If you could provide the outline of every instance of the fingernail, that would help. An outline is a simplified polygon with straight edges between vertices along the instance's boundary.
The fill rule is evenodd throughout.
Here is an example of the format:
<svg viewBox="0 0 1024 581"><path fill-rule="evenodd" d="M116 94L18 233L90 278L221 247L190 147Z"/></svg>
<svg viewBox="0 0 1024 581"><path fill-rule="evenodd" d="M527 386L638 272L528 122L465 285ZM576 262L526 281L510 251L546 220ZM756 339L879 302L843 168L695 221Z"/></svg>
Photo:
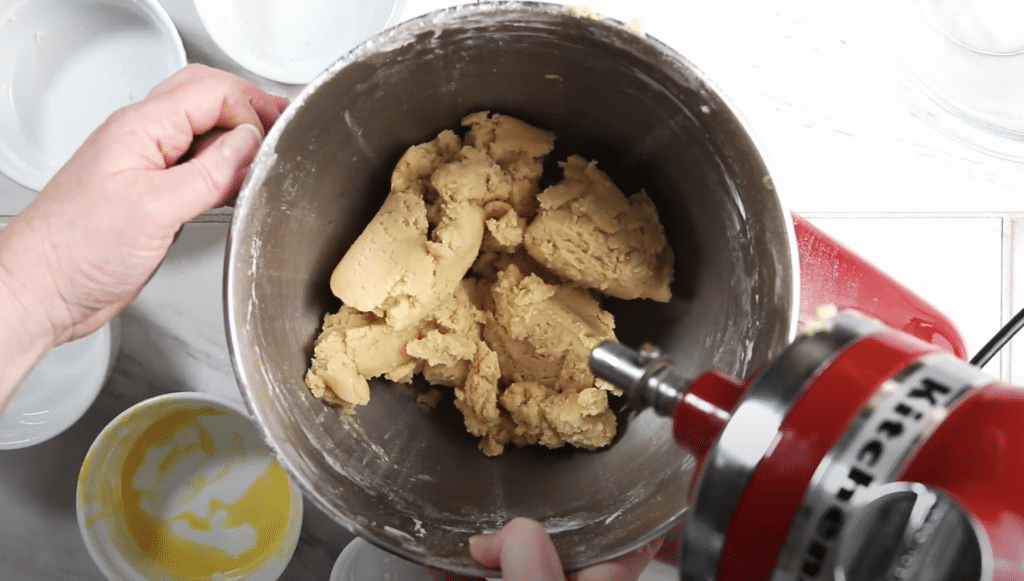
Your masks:
<svg viewBox="0 0 1024 581"><path fill-rule="evenodd" d="M487 534L482 534L471 536L468 540L470 551L473 555L479 553L481 549L490 544L498 533L489 533Z"/></svg>
<svg viewBox="0 0 1024 581"><path fill-rule="evenodd" d="M258 128L250 124L242 124L226 134L223 139L220 146L223 155L231 159L236 159L252 155L253 152L258 146L262 140L262 135Z"/></svg>

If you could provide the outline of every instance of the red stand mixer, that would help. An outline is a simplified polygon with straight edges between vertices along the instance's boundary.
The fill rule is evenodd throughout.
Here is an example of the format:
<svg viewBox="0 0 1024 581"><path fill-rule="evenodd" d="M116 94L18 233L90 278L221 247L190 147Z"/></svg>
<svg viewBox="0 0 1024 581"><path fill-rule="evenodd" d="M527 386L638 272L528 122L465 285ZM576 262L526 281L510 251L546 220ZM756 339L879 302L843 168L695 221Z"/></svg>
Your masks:
<svg viewBox="0 0 1024 581"><path fill-rule="evenodd" d="M743 382L712 371L689 375L649 346L636 351L617 343L604 343L594 351L590 362L595 374L624 389L632 405L673 417L675 440L696 457L698 464L681 542L680 578L688 581L877 580L1024 579L1024 448L1024 390L1002 384L963 360L964 347L953 326L940 313L797 217L797 239L800 248L803 334ZM833 304L824 318L814 320L812 305Z"/></svg>

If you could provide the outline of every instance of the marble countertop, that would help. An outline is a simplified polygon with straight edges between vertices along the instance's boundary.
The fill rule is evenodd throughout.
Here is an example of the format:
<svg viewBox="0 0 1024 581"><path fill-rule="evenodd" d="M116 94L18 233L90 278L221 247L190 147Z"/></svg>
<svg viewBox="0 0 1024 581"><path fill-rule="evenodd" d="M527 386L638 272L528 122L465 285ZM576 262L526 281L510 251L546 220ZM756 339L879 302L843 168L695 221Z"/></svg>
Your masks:
<svg viewBox="0 0 1024 581"><path fill-rule="evenodd" d="M885 270L943 311L959 326L972 353L1024 303L1024 268L1014 268L1024 254L1024 165L987 155L949 139L914 112L900 93L901 79L861 2L718 0L590 0L577 3L624 21L639 20L645 32L666 42L707 73L733 102L765 149L777 187L790 207ZM87 414L63 435L32 448L0 453L0 577L6 580L102 580L80 539L75 514L75 482L81 461L97 433L120 412L142 399L170 391L197 390L239 399L225 340L221 287L229 209L206 214L188 224L162 267L137 299L121 316L122 346L111 379ZM282 579L326 580L336 556L352 536L309 504L297 553ZM183 36L189 60L222 68L250 78L273 93L295 96L301 88L273 83L242 70L217 48L205 31L190 0L160 0ZM0 175L0 225L29 204L34 194ZM1024 384L1024 349L1011 345L986 370ZM408 0L403 19L460 1Z"/></svg>

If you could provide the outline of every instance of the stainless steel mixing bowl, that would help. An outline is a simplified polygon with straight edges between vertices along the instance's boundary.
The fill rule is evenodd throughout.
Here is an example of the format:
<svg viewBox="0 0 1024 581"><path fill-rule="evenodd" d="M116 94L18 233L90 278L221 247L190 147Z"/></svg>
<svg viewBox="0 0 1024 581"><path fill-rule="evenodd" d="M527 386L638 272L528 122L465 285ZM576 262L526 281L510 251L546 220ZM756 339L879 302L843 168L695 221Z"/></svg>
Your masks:
<svg viewBox="0 0 1024 581"><path fill-rule="evenodd" d="M328 290L330 272L387 196L390 173L403 150L456 126L464 114L483 109L517 116L557 134L556 160L576 152L595 159L629 194L645 187L656 203L677 258L673 300L668 303L608 301L623 343L656 342L682 366L698 371L712 367L742 376L782 348L795 329L797 278L793 232L789 214L773 189L765 163L743 124L704 75L671 49L618 23L581 17L558 5L507 3L469 5L431 14L386 31L343 58L303 91L270 132L238 199L231 228L226 271L226 314L232 356L243 396L281 462L319 508L369 541L407 558L461 573L482 573L466 550L469 535L496 528L518 514L539 520L550 531L566 567L573 569L620 555L665 532L683 519L694 462L672 442L669 421L633 412L617 401L620 433L611 447L598 451L511 449L498 458L484 457L449 401L428 413L405 391L380 380L372 382L372 402L347 420L312 396L302 382L323 315L340 307Z"/></svg>

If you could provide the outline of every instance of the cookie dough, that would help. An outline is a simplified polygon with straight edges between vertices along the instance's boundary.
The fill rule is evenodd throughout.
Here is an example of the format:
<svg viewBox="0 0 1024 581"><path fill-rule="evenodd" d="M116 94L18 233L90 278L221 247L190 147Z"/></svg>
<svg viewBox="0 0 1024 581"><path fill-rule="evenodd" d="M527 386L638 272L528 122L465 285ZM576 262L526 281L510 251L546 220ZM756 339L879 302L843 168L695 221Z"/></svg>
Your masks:
<svg viewBox="0 0 1024 581"><path fill-rule="evenodd" d="M646 298L666 302L672 297L669 287L673 274L673 252L668 245L653 202L643 191L628 197L593 163L572 155L563 165L564 180L538 196L540 211L525 233L524 245L531 256L560 276L612 296L625 299Z"/></svg>
<svg viewBox="0 0 1024 581"><path fill-rule="evenodd" d="M511 117L480 112L463 118L464 138L450 130L406 151L393 171L390 194L375 217L339 262L330 279L331 290L344 304L338 312L326 315L305 382L313 394L349 413L370 400L369 378L380 377L407 384L419 373L432 385L451 388L468 431L478 437L484 454L499 455L508 444L595 449L609 444L616 433L615 418L607 403L612 388L589 372L589 354L600 341L614 338L614 318L601 308L597 292L618 297L669 300L673 258L651 200L642 191L627 198L593 163L573 155L563 164L564 180L540 192L543 158L553 149L554 135Z"/></svg>

